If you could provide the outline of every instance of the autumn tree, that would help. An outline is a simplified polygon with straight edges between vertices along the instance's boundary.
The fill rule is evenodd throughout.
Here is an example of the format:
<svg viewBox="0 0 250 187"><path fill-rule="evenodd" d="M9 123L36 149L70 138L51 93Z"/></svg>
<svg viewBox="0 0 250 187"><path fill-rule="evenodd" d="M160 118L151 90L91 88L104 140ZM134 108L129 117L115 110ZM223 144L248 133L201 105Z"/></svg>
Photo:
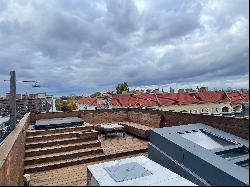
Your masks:
<svg viewBox="0 0 250 187"><path fill-rule="evenodd" d="M116 93L118 94L122 94L122 92L127 91L129 91L129 88L127 82L123 82L123 83L118 84L116 88Z"/></svg>
<svg viewBox="0 0 250 187"><path fill-rule="evenodd" d="M60 110L61 111L65 112L68 111L67 106L67 101L63 101L63 104Z"/></svg>
<svg viewBox="0 0 250 187"><path fill-rule="evenodd" d="M61 111L62 106L63 108L64 102L62 99L56 99L55 103L56 109L57 111Z"/></svg>
<svg viewBox="0 0 250 187"><path fill-rule="evenodd" d="M63 112L76 110L77 108L76 103L76 99L72 98L70 98L66 100L58 99L56 101L56 107L57 111L63 111Z"/></svg>
<svg viewBox="0 0 250 187"><path fill-rule="evenodd" d="M66 106L68 111L72 111L77 109L76 102L77 101L73 98L71 98L67 100Z"/></svg>

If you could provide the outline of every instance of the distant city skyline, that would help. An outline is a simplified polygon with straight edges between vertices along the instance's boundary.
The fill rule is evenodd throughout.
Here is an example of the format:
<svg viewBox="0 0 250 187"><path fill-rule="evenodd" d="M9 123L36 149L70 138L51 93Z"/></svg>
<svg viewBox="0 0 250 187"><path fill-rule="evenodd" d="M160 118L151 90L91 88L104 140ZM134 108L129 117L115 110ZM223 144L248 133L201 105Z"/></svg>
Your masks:
<svg viewBox="0 0 250 187"><path fill-rule="evenodd" d="M126 81L131 89L163 88L167 91L171 87L175 89L184 88L195 88L202 85L207 86L211 89L226 89L230 87L234 89L249 88L249 42L249 14L249 0L243 0L111 0L53 0L49 1L31 0L0 0L0 96L9 91L9 84L3 80L8 79L10 70L16 70L17 79L24 80L37 80L41 86L40 88L33 88L23 83L17 84L17 93L32 93L45 92L58 96L74 94L79 95L88 95L97 91L102 92L115 89L117 84Z"/></svg>
<svg viewBox="0 0 250 187"><path fill-rule="evenodd" d="M162 89L166 92L170 92L170 88L175 90L173 91L178 92L179 89L186 89L190 88L197 91L197 87L208 87L209 92L210 91L219 90L226 90L230 89L234 90L247 89L249 90L249 87L247 83L246 86L240 87L242 85L237 85L237 83L232 84L230 80L226 81L225 82L224 87L217 87L215 86L220 84L218 83L214 82L209 86L214 86L212 87L207 86L210 84L199 83L179 84L175 83L166 85L154 85L138 87L131 87L129 86L130 91L135 89L136 90L142 90L146 91L148 89L154 90L159 88L159 91L162 91ZM88 96L94 93L95 92L99 92L103 93L105 92L112 91L116 92L116 90L115 86L111 89L112 88L101 90L93 90L88 92L84 92L80 90L79 91L71 90L61 91L57 93L55 92L51 92L41 91L43 90L42 88L39 92L37 88L27 88L31 91L27 93L27 90L24 92L17 90L17 94L31 94L42 93L46 93L55 97L64 96L69 96L73 95L80 96ZM0 95L1 96L5 96L7 92L4 93ZM5 90L9 89L6 86ZM233 88L232 85L236 85Z"/></svg>

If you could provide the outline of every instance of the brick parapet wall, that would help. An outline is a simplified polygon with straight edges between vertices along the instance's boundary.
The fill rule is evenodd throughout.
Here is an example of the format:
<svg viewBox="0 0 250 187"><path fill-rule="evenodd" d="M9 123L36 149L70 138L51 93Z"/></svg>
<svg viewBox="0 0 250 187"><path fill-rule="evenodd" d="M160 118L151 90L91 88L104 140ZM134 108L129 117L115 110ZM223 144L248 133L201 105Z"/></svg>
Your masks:
<svg viewBox="0 0 250 187"><path fill-rule="evenodd" d="M158 128L160 127L161 117L161 113L160 111L148 110L133 109L128 111L128 121L130 122L142 124L151 127Z"/></svg>
<svg viewBox="0 0 250 187"><path fill-rule="evenodd" d="M30 123L30 113L27 113L21 120L14 130L9 134L0 147L0 186L14 186L23 185L23 170L24 166L25 148L26 131Z"/></svg>
<svg viewBox="0 0 250 187"><path fill-rule="evenodd" d="M55 112L41 113L37 114L33 113L31 113L30 120L32 124L34 124L36 120L44 119L59 118L72 117L76 117L82 112L78 111L74 111L70 112Z"/></svg>
<svg viewBox="0 0 250 187"><path fill-rule="evenodd" d="M249 120L244 118L237 118L217 116L210 116L206 115L185 113L177 112L173 112L157 110L128 109L104 109L106 110L73 111L75 112L57 113L32 114L32 122L36 119L46 119L56 117L61 117L80 116L87 122L93 124L112 122L119 122L126 121L140 124L155 128L179 125L198 123L203 123L224 131L231 133L246 139L249 139Z"/></svg>
<svg viewBox="0 0 250 187"><path fill-rule="evenodd" d="M206 115L194 114L186 113L174 112L170 112L166 111L164 116L165 120L165 126L170 126L187 124L198 123L203 123L207 125L209 125L215 128L228 132L246 139L249 139L249 120L244 118L238 118L222 116L214 116Z"/></svg>
<svg viewBox="0 0 250 187"><path fill-rule="evenodd" d="M72 117L79 117L83 118L85 122L94 124L103 123L113 122L128 121L127 116L127 109L111 109L113 110L108 109L105 109L101 110L86 110L82 111L62 112L58 112L42 113L38 114L32 113L31 116L31 120L32 124L34 124L36 120L43 119L59 118Z"/></svg>
<svg viewBox="0 0 250 187"><path fill-rule="evenodd" d="M94 124L102 123L115 122L128 121L127 109L120 109L122 110L117 109L109 110L111 109L107 109L105 110L96 110L90 111L92 110L86 111L81 111L81 116L84 120L86 122Z"/></svg>

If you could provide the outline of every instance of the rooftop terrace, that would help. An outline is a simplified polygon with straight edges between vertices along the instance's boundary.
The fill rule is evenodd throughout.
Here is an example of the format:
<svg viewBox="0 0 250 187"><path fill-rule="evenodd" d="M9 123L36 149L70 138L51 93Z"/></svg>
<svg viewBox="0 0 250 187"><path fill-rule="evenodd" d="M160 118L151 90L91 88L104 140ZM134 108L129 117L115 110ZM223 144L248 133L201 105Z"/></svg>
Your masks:
<svg viewBox="0 0 250 187"><path fill-rule="evenodd" d="M211 126L236 135L249 140L249 119L239 118L231 118L220 116L209 116L153 110L127 109L113 109L111 110L81 111L67 112L65 113L61 112L38 114L26 114L0 147L0 185L23 185L23 174L30 174L31 182L32 185L85 185L87 172L86 167L90 164L104 162L137 155L147 155L148 147L149 133L151 129L186 124L202 122ZM34 125L36 121L41 119L64 118L66 117L77 117L82 118L85 122L84 126L60 128L45 130L35 130ZM106 140L104 135L98 136L98 131L102 123L116 123L118 122L124 125L126 134L125 138L119 134L109 135Z"/></svg>
<svg viewBox="0 0 250 187"><path fill-rule="evenodd" d="M93 164L111 160L115 160L118 158L123 158L130 157L136 155L147 155L147 141L127 134L125 139L120 136L111 136L105 140L103 136L98 139L101 143L101 147L103 148L104 154L98 161L93 161L88 163L65 167L57 169L50 170L34 173L31 174L31 186L42 186L47 185L49 186L54 185L64 186L70 185L85 186L87 181L87 166Z"/></svg>

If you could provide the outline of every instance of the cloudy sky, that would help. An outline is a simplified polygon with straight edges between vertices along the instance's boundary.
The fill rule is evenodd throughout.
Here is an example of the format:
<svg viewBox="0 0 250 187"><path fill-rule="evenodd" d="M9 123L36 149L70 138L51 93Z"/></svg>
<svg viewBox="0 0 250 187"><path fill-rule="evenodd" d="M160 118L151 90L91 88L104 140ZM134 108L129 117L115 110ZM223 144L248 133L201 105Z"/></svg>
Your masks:
<svg viewBox="0 0 250 187"><path fill-rule="evenodd" d="M127 81L130 87L137 88L163 88L167 89L171 86L175 88L208 85L210 89L219 88L248 88L249 74L249 0L243 0L70 0L0 0L0 95L8 91L10 85L3 79L9 79L9 70L16 70L17 80L37 80L42 88L31 88L30 84L17 82L18 92L37 92L46 91L53 95L81 94L114 89L118 82Z"/></svg>

